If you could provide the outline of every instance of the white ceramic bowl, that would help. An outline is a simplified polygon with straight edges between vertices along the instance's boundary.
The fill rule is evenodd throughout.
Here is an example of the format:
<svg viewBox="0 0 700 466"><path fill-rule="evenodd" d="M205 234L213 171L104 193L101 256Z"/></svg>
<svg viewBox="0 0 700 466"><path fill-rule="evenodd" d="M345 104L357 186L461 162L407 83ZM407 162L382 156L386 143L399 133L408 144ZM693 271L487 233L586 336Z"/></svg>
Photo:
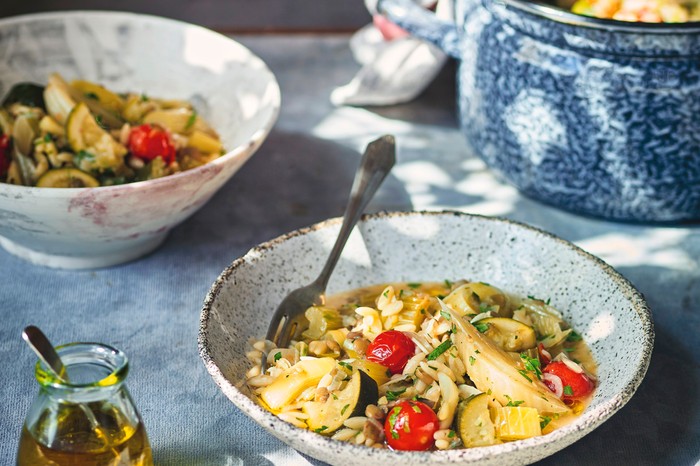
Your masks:
<svg viewBox="0 0 700 466"><path fill-rule="evenodd" d="M463 278L485 281L517 294L548 297L587 341L598 364L599 385L590 405L576 421L547 435L490 447L432 452L404 452L375 449L332 440L315 433L291 426L263 409L253 401L245 383L245 373L249 365L245 356L249 338L265 336L270 317L277 305L290 290L312 281L320 270L340 227L339 219L330 220L280 237L256 247L225 270L213 285L202 309L199 338L200 354L209 372L226 396L239 408L278 438L304 453L335 465L441 465L470 464L491 465L523 464L535 461L562 449L594 429L617 411L630 399L646 372L652 351L654 332L650 312L640 293L625 279L605 263L565 241L539 230L506 220L448 212L379 213L365 217L351 238L331 280L329 293L385 282L453 280Z"/></svg>
<svg viewBox="0 0 700 466"><path fill-rule="evenodd" d="M58 71L68 79L82 78L98 82L113 90L140 92L156 97L187 99L194 103L198 111L219 133L228 152L213 162L197 168L159 179L111 187L64 189L21 187L0 183L0 244L10 252L38 264L66 268L104 267L134 259L156 248L164 239L170 229L194 213L227 181L260 146L276 120L280 104L280 91L274 76L261 60L237 42L198 26L162 18L128 13L78 11L21 16L0 20L0 94L4 95L14 83L22 81L45 83L50 73Z"/></svg>

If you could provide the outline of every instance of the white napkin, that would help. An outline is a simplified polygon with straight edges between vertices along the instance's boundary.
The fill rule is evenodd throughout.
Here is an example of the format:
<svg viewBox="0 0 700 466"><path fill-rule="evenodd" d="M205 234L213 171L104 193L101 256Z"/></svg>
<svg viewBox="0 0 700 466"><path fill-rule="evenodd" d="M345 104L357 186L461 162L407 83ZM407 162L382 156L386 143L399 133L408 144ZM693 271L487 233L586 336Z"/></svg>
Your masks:
<svg viewBox="0 0 700 466"><path fill-rule="evenodd" d="M359 30L351 39L350 46L355 59L363 66L351 82L334 90L331 94L331 102L336 105L391 105L410 101L419 95L435 77L447 59L446 55L436 46L420 39L412 37L403 37L387 41L372 23ZM451 0L439 0L436 9L437 16L443 19L451 19ZM371 14L376 15L376 0L365 0L366 5ZM413 0L421 4L420 0Z"/></svg>

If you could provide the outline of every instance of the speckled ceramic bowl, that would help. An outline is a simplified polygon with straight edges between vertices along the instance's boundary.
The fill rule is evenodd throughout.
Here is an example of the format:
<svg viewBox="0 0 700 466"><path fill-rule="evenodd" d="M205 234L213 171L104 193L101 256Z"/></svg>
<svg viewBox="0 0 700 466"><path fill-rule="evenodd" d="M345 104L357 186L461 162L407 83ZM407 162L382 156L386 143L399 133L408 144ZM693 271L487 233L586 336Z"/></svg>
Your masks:
<svg viewBox="0 0 700 466"><path fill-rule="evenodd" d="M277 118L280 102L280 91L274 76L260 59L235 41L201 27L162 18L126 13L79 11L30 15L0 20L0 95L4 95L14 83L22 81L45 83L50 73L58 71L68 79L81 78L95 81L117 91L143 92L151 96L188 99L219 133L228 152L209 164L160 179L110 187L69 189L34 188L0 184L0 244L10 252L38 264L67 268L102 267L134 259L147 253L161 244L170 229L194 213L227 181L260 146Z"/></svg>
<svg viewBox="0 0 700 466"><path fill-rule="evenodd" d="M433 42L461 61L458 74L460 121L469 149L480 156L490 167L529 196L567 210L617 220L644 222L673 222L700 219L700 118L700 59L700 22L656 24L634 23L585 17L529 0L454 0L454 21L446 22L415 5L412 0L380 0L380 9L413 34Z"/></svg>
<svg viewBox="0 0 700 466"><path fill-rule="evenodd" d="M274 435L302 452L335 465L446 465L465 464L500 465L529 463L550 455L582 437L610 417L630 399L645 374L652 351L654 332L650 312L642 297L627 280L606 264L569 243L537 229L505 220L449 212L378 213L364 218L350 240L329 285L329 293L385 282L408 281L439 281L462 278L481 280L518 294L550 297L553 303L586 339L598 364L599 385L590 406L575 422L547 435L495 446L460 450L428 452L402 452L369 448L332 440L321 435L294 427L273 416L254 402L245 384L245 373L249 366L245 355L249 338L264 337L272 313L283 297L294 288L311 282L319 272L339 230L341 220L335 219L293 232L256 247L225 270L213 285L202 310L199 338L200 355L214 380L233 403Z"/></svg>

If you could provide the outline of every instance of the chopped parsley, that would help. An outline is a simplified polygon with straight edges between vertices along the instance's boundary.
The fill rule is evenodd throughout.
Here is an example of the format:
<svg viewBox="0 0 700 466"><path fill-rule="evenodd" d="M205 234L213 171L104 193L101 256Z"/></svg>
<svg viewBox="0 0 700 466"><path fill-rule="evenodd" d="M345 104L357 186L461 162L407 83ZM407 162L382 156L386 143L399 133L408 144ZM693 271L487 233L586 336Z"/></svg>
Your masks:
<svg viewBox="0 0 700 466"><path fill-rule="evenodd" d="M388 418L389 425L392 438L397 439L399 438L399 434L396 432L395 428L395 424L397 420L398 416L401 411L401 407L396 406L392 410Z"/></svg>
<svg viewBox="0 0 700 466"><path fill-rule="evenodd" d="M506 407L512 406L510 407L516 407L524 403L524 401L522 400L512 400L510 396L506 395L504 396L508 399L508 403L506 405Z"/></svg>
<svg viewBox="0 0 700 466"><path fill-rule="evenodd" d="M388 291L388 289L383 292L383 296L386 298L388 298L389 289Z"/></svg>
<svg viewBox="0 0 700 466"><path fill-rule="evenodd" d="M485 333L489 328L489 324L486 324L477 322L473 324L476 329L481 333Z"/></svg>
<svg viewBox="0 0 700 466"><path fill-rule="evenodd" d="M476 358L472 357L474 356L469 356L469 359L470 365L474 365L475 361L476 363Z"/></svg>
<svg viewBox="0 0 700 466"><path fill-rule="evenodd" d="M439 345L432 351L428 354L426 359L430 361L431 360L435 360L452 346L452 342L449 338Z"/></svg>
<svg viewBox="0 0 700 466"><path fill-rule="evenodd" d="M571 386L567 385L563 387L563 393L566 395L571 396L573 395L573 391Z"/></svg>
<svg viewBox="0 0 700 466"><path fill-rule="evenodd" d="M420 283L407 283L407 286L412 289L415 289L420 287L423 285Z"/></svg>
<svg viewBox="0 0 700 466"><path fill-rule="evenodd" d="M328 427L324 425L314 430L316 433L320 433L324 431L329 428Z"/></svg>
<svg viewBox="0 0 700 466"><path fill-rule="evenodd" d="M532 379L528 376L527 371L523 370L518 370L519 373L526 379L530 382L532 382Z"/></svg>
<svg viewBox="0 0 700 466"><path fill-rule="evenodd" d="M103 121L101 115L96 115L95 118L95 120L98 125L101 128L105 130L107 130L109 129Z"/></svg>
<svg viewBox="0 0 700 466"><path fill-rule="evenodd" d="M84 93L84 96L91 99L98 101L100 100L98 95L92 92L86 92L88 93Z"/></svg>
<svg viewBox="0 0 700 466"><path fill-rule="evenodd" d="M455 437L456 433L452 430L450 430L447 436L448 438L452 438Z"/></svg>
<svg viewBox="0 0 700 466"><path fill-rule="evenodd" d="M477 348L474 352L476 353L474 354L480 354L480 352Z"/></svg>
<svg viewBox="0 0 700 466"><path fill-rule="evenodd" d="M80 150L77 154L74 155L74 161L78 166L83 160L94 161L95 159L95 155L89 152L84 150Z"/></svg>
<svg viewBox="0 0 700 466"><path fill-rule="evenodd" d="M338 400L338 396L334 393L331 393L331 397L332 396L334 400Z"/></svg>
<svg viewBox="0 0 700 466"><path fill-rule="evenodd" d="M190 129L195 123L197 118L197 113L198 112L194 111L193 112L186 122L185 129L186 130Z"/></svg>
<svg viewBox="0 0 700 466"><path fill-rule="evenodd" d="M551 298L547 298L547 300L544 300L540 298L538 298L532 295L528 295L527 297L532 300L539 301L544 303L547 305L549 305L551 301Z"/></svg>
<svg viewBox="0 0 700 466"><path fill-rule="evenodd" d="M494 311L496 310L497 306L487 305L489 304L484 303L480 303L479 306L479 313Z"/></svg>
<svg viewBox="0 0 700 466"><path fill-rule="evenodd" d="M487 286L491 286L489 283L485 282L481 281L483 282L478 282L481 284Z"/></svg>
<svg viewBox="0 0 700 466"><path fill-rule="evenodd" d="M538 358L531 358L525 353L520 353L520 357L526 369L535 374L540 381L542 377L541 365Z"/></svg>
<svg viewBox="0 0 700 466"><path fill-rule="evenodd" d="M412 407L413 411L419 414L423 412L422 411L418 405L412 405Z"/></svg>
<svg viewBox="0 0 700 466"><path fill-rule="evenodd" d="M444 318L449 321L451 320L451 317L449 313L445 311L441 310L440 313L440 315Z"/></svg>
<svg viewBox="0 0 700 466"><path fill-rule="evenodd" d="M541 429L543 429L550 423L552 419L550 417L546 416L540 416L540 425Z"/></svg>
<svg viewBox="0 0 700 466"><path fill-rule="evenodd" d="M344 414L349 406L351 405L347 404L344 406L343 407L340 412L341 416L344 415Z"/></svg>
<svg viewBox="0 0 700 466"><path fill-rule="evenodd" d="M445 279L444 282L446 288L451 288L452 286L452 282L449 280Z"/></svg>
<svg viewBox="0 0 700 466"><path fill-rule="evenodd" d="M280 358L281 360L282 356L281 352L277 352L274 356L274 361L277 362Z"/></svg>
<svg viewBox="0 0 700 466"><path fill-rule="evenodd" d="M343 361L338 361L338 363L340 366L349 370L351 370L353 369L351 365L351 364L348 363Z"/></svg>
<svg viewBox="0 0 700 466"><path fill-rule="evenodd" d="M142 93L140 97L140 99L142 102L146 102L150 100L148 96L144 93Z"/></svg>
<svg viewBox="0 0 700 466"><path fill-rule="evenodd" d="M576 332L577 331L572 330L567 337L566 340L570 342L577 342L582 340L582 336Z"/></svg>
<svg viewBox="0 0 700 466"><path fill-rule="evenodd" d="M387 391L386 393L386 397L388 401L394 401L399 398L399 396L405 392L407 388L402 388L404 389L393 391Z"/></svg>

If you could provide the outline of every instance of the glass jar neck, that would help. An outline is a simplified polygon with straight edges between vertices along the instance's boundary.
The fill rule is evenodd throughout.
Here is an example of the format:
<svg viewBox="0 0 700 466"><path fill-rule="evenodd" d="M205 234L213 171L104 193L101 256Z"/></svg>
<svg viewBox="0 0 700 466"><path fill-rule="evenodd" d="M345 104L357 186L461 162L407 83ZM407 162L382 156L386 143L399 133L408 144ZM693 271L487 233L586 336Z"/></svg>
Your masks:
<svg viewBox="0 0 700 466"><path fill-rule="evenodd" d="M37 363L35 376L43 391L50 396L73 402L86 402L98 400L107 397L121 388L128 374L128 360L124 353L107 345L95 343L74 343L61 346L56 348L65 368L62 379L58 377L41 362Z"/></svg>

